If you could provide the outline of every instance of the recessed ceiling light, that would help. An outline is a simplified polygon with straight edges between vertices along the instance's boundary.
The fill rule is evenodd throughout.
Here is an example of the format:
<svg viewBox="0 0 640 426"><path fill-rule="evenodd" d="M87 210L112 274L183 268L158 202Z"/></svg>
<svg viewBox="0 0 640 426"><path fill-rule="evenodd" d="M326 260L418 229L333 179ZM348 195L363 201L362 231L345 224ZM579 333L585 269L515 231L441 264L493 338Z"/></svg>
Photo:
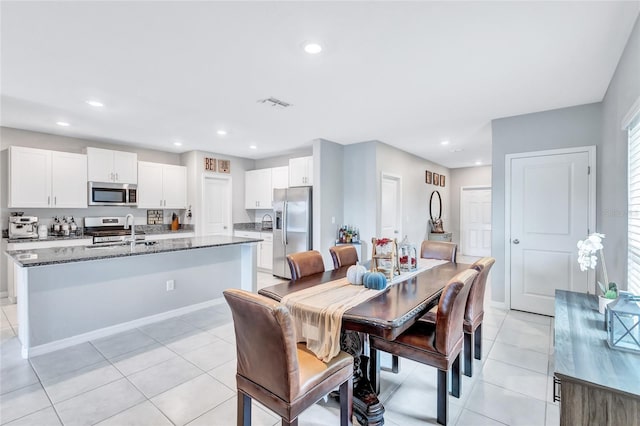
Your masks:
<svg viewBox="0 0 640 426"><path fill-rule="evenodd" d="M227 135L227 131L225 130L220 129L219 131L218 129L216 133L221 136Z"/></svg>
<svg viewBox="0 0 640 426"><path fill-rule="evenodd" d="M67 122L59 121L57 122L56 123L56 124L63 127L67 127L71 125Z"/></svg>
<svg viewBox="0 0 640 426"><path fill-rule="evenodd" d="M442 142L441 140L441 145L448 145L449 143L449 141L447 140L443 140Z"/></svg>
<svg viewBox="0 0 640 426"><path fill-rule="evenodd" d="M91 106L100 108L101 107L105 106L104 105L103 103L95 100L87 100L86 103Z"/></svg>
<svg viewBox="0 0 640 426"><path fill-rule="evenodd" d="M482 165L482 161L477 161L476 160L475 165L480 166L478 165Z"/></svg>
<svg viewBox="0 0 640 426"><path fill-rule="evenodd" d="M464 150L461 148L453 148L455 149L451 149L450 152L454 153L461 152Z"/></svg>
<svg viewBox="0 0 640 426"><path fill-rule="evenodd" d="M177 141L173 143L175 146L182 146L182 142L178 141Z"/></svg>
<svg viewBox="0 0 640 426"><path fill-rule="evenodd" d="M254 150L258 148L257 147L256 145L250 145L249 148Z"/></svg>
<svg viewBox="0 0 640 426"><path fill-rule="evenodd" d="M323 47L319 44L315 43L305 43L304 48L305 52L309 54L317 54L321 52Z"/></svg>

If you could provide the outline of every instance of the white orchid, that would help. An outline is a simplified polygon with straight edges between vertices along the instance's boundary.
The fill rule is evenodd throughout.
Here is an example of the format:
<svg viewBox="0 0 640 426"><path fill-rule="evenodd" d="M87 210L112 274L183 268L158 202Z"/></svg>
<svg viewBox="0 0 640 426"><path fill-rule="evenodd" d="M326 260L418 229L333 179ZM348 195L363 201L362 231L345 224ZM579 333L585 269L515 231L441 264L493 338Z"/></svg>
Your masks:
<svg viewBox="0 0 640 426"><path fill-rule="evenodd" d="M608 276L603 251L603 246L602 241L605 237L605 235L600 233L593 233L587 237L587 239L578 241L577 245L578 249L578 261L581 271L585 271L588 269L595 269L597 265L597 254L599 251L602 261L603 277L606 284L603 286L599 281L598 283L604 295L609 295L609 290L611 290L613 284L614 293L611 298L615 298L617 295L617 288L615 284L608 281Z"/></svg>

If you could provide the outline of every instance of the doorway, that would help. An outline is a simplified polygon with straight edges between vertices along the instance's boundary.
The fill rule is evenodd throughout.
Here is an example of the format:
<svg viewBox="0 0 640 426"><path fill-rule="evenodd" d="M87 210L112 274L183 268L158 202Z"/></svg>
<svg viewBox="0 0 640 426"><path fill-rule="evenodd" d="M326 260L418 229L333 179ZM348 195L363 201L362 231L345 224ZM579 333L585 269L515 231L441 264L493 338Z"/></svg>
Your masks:
<svg viewBox="0 0 640 426"><path fill-rule="evenodd" d="M460 250L462 255L478 257L491 256L491 187L483 186L476 187L462 187L460 198L460 221L461 245Z"/></svg>
<svg viewBox="0 0 640 426"><path fill-rule="evenodd" d="M381 179L380 217L380 237L393 239L396 238L401 239L402 231L402 177L400 176L382 172Z"/></svg>
<svg viewBox="0 0 640 426"><path fill-rule="evenodd" d="M576 243L595 230L595 147L577 148L506 155L505 196L505 292L511 308L550 316L554 316L555 289L587 293L594 275L579 271Z"/></svg>
<svg viewBox="0 0 640 426"><path fill-rule="evenodd" d="M231 220L232 214L231 181L231 177L204 176L203 181L203 198L202 227L202 235L232 235L232 230Z"/></svg>

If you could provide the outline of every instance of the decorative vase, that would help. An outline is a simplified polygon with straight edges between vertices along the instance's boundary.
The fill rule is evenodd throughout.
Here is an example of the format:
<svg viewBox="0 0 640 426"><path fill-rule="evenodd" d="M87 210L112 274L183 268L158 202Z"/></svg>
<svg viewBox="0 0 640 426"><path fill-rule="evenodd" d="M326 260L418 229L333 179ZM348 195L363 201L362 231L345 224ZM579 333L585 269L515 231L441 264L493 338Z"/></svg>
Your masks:
<svg viewBox="0 0 640 426"><path fill-rule="evenodd" d="M599 304L599 313L601 314L605 314L605 309L608 304L613 302L617 299L612 299L606 298L602 296L598 296Z"/></svg>

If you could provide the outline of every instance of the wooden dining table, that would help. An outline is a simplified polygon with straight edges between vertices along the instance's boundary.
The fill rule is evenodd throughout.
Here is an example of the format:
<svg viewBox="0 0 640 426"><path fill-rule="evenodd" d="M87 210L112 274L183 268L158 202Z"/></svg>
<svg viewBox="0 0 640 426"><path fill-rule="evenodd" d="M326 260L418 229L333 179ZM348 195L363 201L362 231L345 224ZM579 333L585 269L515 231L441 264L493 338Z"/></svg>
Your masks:
<svg viewBox="0 0 640 426"><path fill-rule="evenodd" d="M393 340L417 321L420 317L437 304L443 289L447 282L457 274L469 268L469 264L448 262L423 271L403 281L391 284L377 295L365 302L351 308L345 312L342 318L342 330L341 345L342 349L354 356L354 413L361 424L375 426L384 424L384 408L378 399L368 379L368 357L363 354L363 343L360 333L372 334L389 340ZM344 278L349 267L345 267L316 274L299 279L259 289L259 294L280 301L286 295L317 285Z"/></svg>

